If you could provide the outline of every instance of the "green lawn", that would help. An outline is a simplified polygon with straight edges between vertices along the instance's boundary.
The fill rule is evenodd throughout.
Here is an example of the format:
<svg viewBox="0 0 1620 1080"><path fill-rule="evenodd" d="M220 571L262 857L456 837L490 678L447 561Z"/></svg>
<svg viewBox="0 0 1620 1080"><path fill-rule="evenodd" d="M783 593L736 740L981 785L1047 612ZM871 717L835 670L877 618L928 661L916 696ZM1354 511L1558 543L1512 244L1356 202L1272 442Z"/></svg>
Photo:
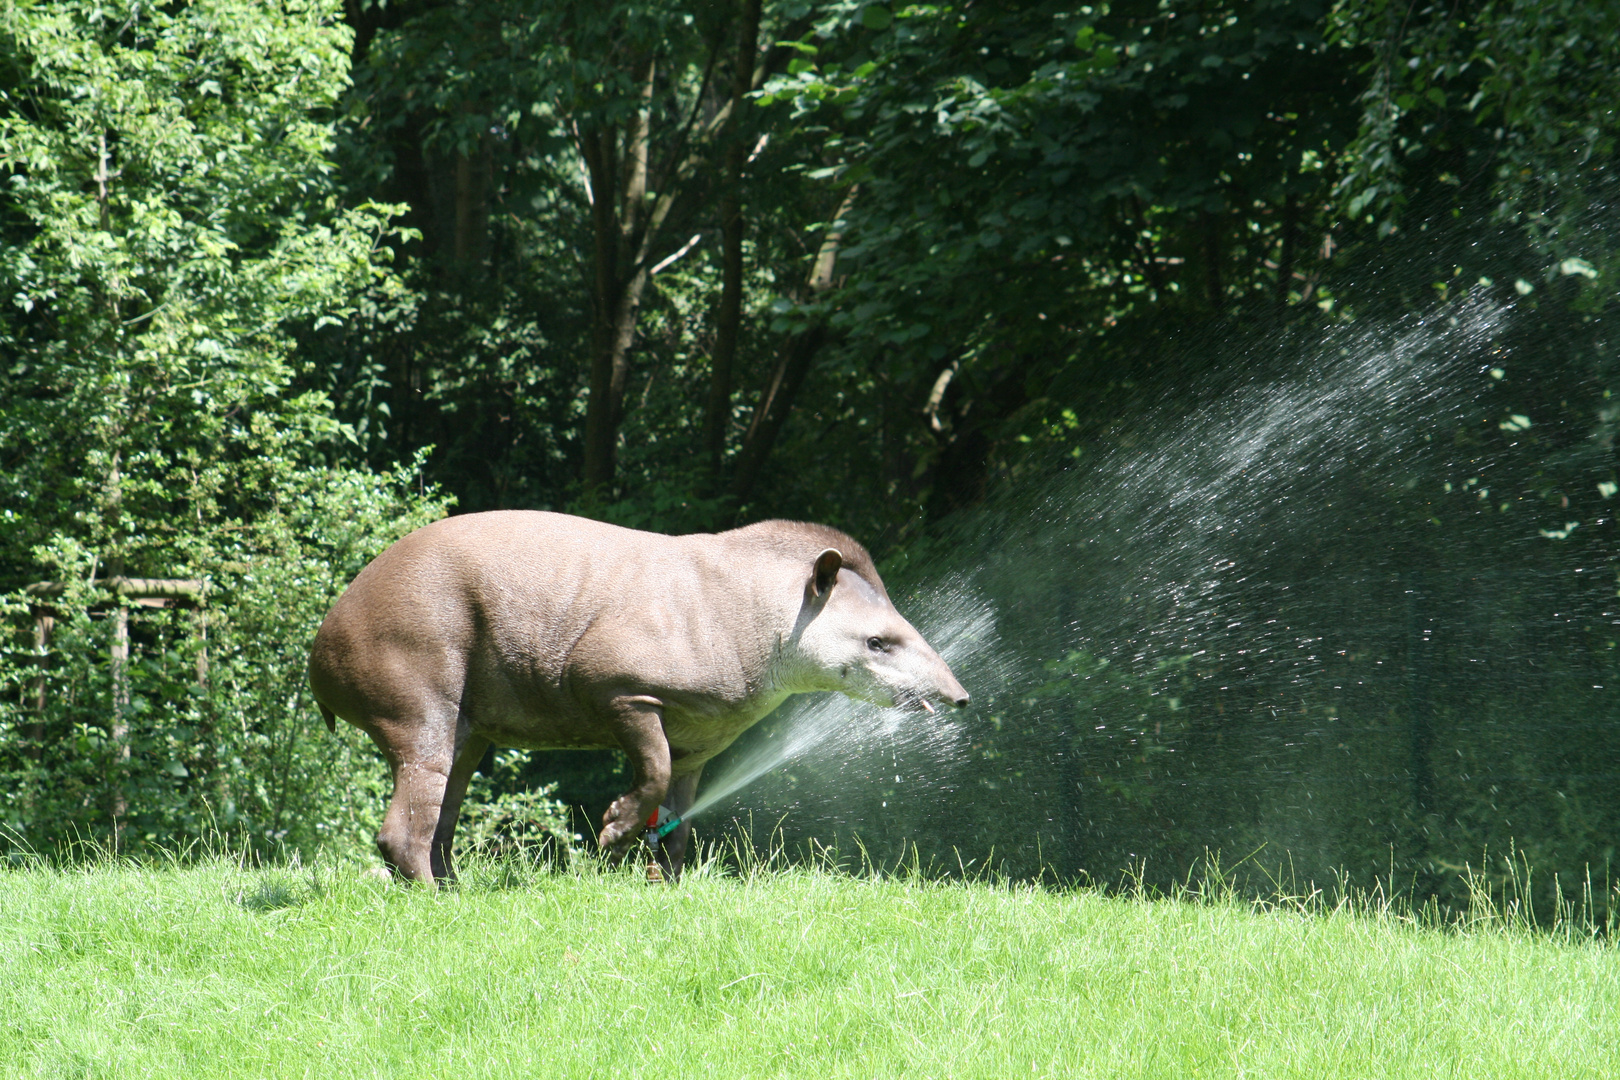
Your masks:
<svg viewBox="0 0 1620 1080"><path fill-rule="evenodd" d="M1024 1077L1610 1077L1620 1074L1620 954L1612 947L1486 924L1470 932L1428 930L1368 911L1257 911L1245 904L1110 899L1093 893L871 879L803 869L738 876L698 871L677 887L648 886L632 872L518 873L474 864L460 890L436 893L363 880L356 869L246 870L219 860L186 870L108 864L83 871L28 868L0 872L0 1076L5 1076Z"/></svg>

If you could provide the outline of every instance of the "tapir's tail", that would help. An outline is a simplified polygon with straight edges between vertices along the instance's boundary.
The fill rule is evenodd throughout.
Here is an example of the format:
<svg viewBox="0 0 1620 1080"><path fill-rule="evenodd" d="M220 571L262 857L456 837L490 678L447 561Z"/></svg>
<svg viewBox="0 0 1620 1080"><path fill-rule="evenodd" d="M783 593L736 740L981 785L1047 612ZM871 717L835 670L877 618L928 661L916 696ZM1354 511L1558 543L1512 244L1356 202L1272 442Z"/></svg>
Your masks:
<svg viewBox="0 0 1620 1080"><path fill-rule="evenodd" d="M323 717L330 732L335 734L335 714L322 703L318 701L316 703L320 712Z"/></svg>

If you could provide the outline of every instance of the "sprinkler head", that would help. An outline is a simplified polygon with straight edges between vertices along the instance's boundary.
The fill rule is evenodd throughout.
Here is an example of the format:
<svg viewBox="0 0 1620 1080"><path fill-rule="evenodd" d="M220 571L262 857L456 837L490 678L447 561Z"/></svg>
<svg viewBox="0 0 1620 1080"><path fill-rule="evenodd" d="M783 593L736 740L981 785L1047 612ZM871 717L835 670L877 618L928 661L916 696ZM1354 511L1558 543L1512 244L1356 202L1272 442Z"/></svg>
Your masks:
<svg viewBox="0 0 1620 1080"><path fill-rule="evenodd" d="M682 820L667 806L659 806L655 812L648 817L644 834L645 841L652 850L656 851L662 839L678 828Z"/></svg>
<svg viewBox="0 0 1620 1080"><path fill-rule="evenodd" d="M681 820L669 807L659 806L655 812L649 816L643 836L649 850L650 858L646 867L646 879L649 884L663 883L665 878L657 859L657 855L661 840L680 826Z"/></svg>

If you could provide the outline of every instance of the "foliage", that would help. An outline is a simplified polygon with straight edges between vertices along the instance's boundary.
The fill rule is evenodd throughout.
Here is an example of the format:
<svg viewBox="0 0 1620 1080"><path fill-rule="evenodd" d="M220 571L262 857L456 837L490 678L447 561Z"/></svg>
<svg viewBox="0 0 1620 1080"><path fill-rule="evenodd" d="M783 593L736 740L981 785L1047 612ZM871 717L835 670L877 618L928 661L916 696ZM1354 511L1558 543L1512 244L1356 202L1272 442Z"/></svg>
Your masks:
<svg viewBox="0 0 1620 1080"><path fill-rule="evenodd" d="M301 654L326 605L369 555L446 507L568 509L637 527L684 533L774 516L828 521L868 541L898 589L923 589L947 567L992 584L1025 649L1016 668L987 669L975 745L986 770L963 819L985 845L1029 845L1028 816L1048 814L1070 866L1119 863L1149 849L1192 860L1218 817L1231 838L1328 816L1252 786L1210 812L1181 762L1272 754L1296 730L1316 740L1348 710L1373 744L1360 774L1325 751L1310 761L1337 785L1332 845L1369 870L1397 839L1427 868L1510 835L1546 866L1601 855L1613 820L1600 737L1613 654L1606 633L1617 489L1612 230L1616 29L1613 5L1292 0L890 5L869 0L547 3L538 0L136 4L13 3L0 16L0 562L9 648L0 661L0 757L9 827L44 847L78 834L147 844L223 828L263 849L359 844L375 819L382 768L352 730L311 731ZM1357 567L1356 600L1313 602L1345 646L1300 679L1383 677L1382 690L1271 713L1287 679L1241 681L1240 634L1213 623L1162 649L1137 645L1179 617L1164 591L1226 571L1188 563L1211 520L1298 597ZM610 754L503 756L479 784L468 828L494 843L571 842L557 803L595 815L625 780ZM1471 366L1436 377L1468 401L1411 415L1385 382L1295 377L1361 371L1338 356L1408 358L1412 323L1453 327ZM1564 643L1550 674L1464 678L1469 650L1446 638L1426 679L1412 660L1424 617L1520 658L1538 641ZM115 666L117 577L194 578L208 585L201 611L131 609L132 660ZM62 586L50 655L36 657L24 587L49 578ZM1439 802L1423 778L1452 750L1468 768ZM1270 396L1233 432L1207 422L1224 405ZM1481 624L1413 613L1414 574L1437 611L1474 610ZM1566 736L1538 741L1521 718L1555 712ZM888 815L929 838L952 842L917 811ZM1357 450L1325 452L1321 432L1355 433ZM1561 633L1533 632L1545 597ZM1418 777L1371 788L1355 776ZM1515 313L1476 333L1485 310ZM994 771L1020 755L1029 775Z"/></svg>
<svg viewBox="0 0 1620 1080"><path fill-rule="evenodd" d="M378 476L341 465L347 429L319 393L296 390L293 328L343 320L360 293L399 294L385 263L392 208L368 204L342 210L329 183L333 106L345 80L349 32L321 5L220 2L167 8L91 3L11 5L0 18L0 52L7 70L0 99L0 169L3 173L0 339L9 358L0 374L0 581L9 591L46 577L63 584L51 650L31 657L20 592L10 591L3 713L6 823L20 840L39 847L104 834L120 842L157 842L219 829L267 846L353 840L357 799L374 787L374 764L352 738L312 746L302 683L304 644L327 603L384 542L442 512L443 502L420 494L417 466ZM208 595L196 620L135 616L134 663L107 662L115 625L99 582L120 577L203 580Z"/></svg>
<svg viewBox="0 0 1620 1080"><path fill-rule="evenodd" d="M423 275L441 290L443 320L404 343L391 365L390 427L397 440L423 442L431 431L443 449L434 467L460 477L463 463L495 459L521 480L474 487L472 506L563 505L578 496L581 473L605 467L594 430L645 410L652 381L668 372L668 354L693 350L671 309L714 304L713 209L718 154L736 141L720 89L730 41L723 9L695 13L661 4L561 5L514 1L493 5L428 3L366 14L367 46L357 59L351 180L366 191L387 190L410 202L423 239L419 253ZM466 426L458 387L472 384L507 404L500 427ZM636 481L647 478L633 457L634 434L617 440L610 457L627 456ZM659 287L677 273L696 267L696 289L677 281L672 299ZM584 496L592 504L617 502L622 491L605 489ZM487 348L443 350L441 340L470 338ZM692 403L680 401L677 422L691 428ZM777 166L767 158L752 172L769 176ZM530 361L511 373L513 353Z"/></svg>
<svg viewBox="0 0 1620 1080"><path fill-rule="evenodd" d="M266 850L365 847L373 830L376 805L388 792L388 775L369 743L347 724L333 738L317 725L304 673L310 633L353 575L389 541L441 514L443 503L415 495L416 465L387 477L313 466L282 449L257 459L257 468L276 476L280 506L257 514L228 549L211 551L208 598L200 612L149 613L137 607L131 615L133 657L122 691L129 703L117 706L109 657L113 624L95 591L83 586L56 604L60 615L48 652L30 657L16 635L4 672L10 691L0 705L5 731L3 820L11 840L41 851L99 836L133 847L170 843L177 837L232 836ZM128 739L113 738L114 716L126 718ZM7 606L14 617L28 610L14 602Z"/></svg>
<svg viewBox="0 0 1620 1080"><path fill-rule="evenodd" d="M1336 4L1331 33L1339 43L1372 47L1360 129L1340 185L1352 217L1376 218L1386 234L1398 226L1401 210L1415 194L1451 192L1445 202L1477 206L1489 198L1497 217L1521 225L1554 260L1546 274L1595 279L1613 257L1612 244L1592 226L1592 212L1613 204L1616 180L1611 166L1620 132L1611 103L1620 91L1620 14L1610 5L1564 0L1553 3L1505 0L1468 4L1400 5L1379 1ZM1613 284L1604 284L1605 298L1612 298Z"/></svg>
<svg viewBox="0 0 1620 1080"><path fill-rule="evenodd" d="M267 436L303 443L337 438L343 431L315 395L281 395L291 380L287 322L342 317L346 298L381 272L375 261L390 210L372 205L339 212L321 183L332 132L313 115L332 103L342 79L347 33L315 9L220 3L188 6L175 13L94 4L15 6L5 15L5 55L11 70L0 126L0 166L7 173L6 226L11 236L0 271L9 302L0 330L11 360L5 372L4 501L9 507L37 504L44 513L9 516L1 542L10 563L36 558L64 573L88 556L130 574L182 577L208 541L162 522L223 520L252 511L273 493L239 483L232 470Z"/></svg>
<svg viewBox="0 0 1620 1080"><path fill-rule="evenodd" d="M569 808L554 797L555 783L529 787L521 782L530 754L516 750L499 750L494 752L494 767L490 772L474 774L462 812L462 825L458 833L458 844L484 855L566 862L579 851L583 838L571 828Z"/></svg>

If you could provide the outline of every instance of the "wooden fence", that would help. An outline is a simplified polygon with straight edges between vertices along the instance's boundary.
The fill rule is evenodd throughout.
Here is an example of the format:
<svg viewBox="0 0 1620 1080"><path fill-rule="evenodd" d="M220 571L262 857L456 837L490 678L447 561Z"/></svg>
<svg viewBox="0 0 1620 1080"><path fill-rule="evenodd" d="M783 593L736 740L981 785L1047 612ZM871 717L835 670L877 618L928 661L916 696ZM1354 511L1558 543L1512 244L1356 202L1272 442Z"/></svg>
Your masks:
<svg viewBox="0 0 1620 1080"><path fill-rule="evenodd" d="M109 731L118 768L130 758L128 717L131 700L129 673L130 653L129 615L131 606L160 609L185 609L195 611L195 632L200 644L195 666L198 684L206 687L208 674L207 643L206 581L194 579L156 579L113 576L91 583L104 597L92 607L109 610L115 623L111 651L112 713ZM66 593L66 586L60 582L40 582L26 587L34 628L34 642L38 668L31 691L36 719L30 733L36 758L43 754L47 683L45 666L56 622L61 618L61 611L50 602ZM127 805L121 787L114 777L112 813L116 823L126 817Z"/></svg>

